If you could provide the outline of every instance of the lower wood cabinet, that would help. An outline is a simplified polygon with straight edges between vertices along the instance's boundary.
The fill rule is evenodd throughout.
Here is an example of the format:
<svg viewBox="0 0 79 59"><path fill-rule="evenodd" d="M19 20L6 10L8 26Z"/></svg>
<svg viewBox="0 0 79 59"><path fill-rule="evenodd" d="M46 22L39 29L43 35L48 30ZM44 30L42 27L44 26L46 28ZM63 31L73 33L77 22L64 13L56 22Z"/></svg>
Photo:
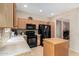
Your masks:
<svg viewBox="0 0 79 59"><path fill-rule="evenodd" d="M68 56L69 52L69 44L67 40L60 39L52 38L50 39L44 39L43 45L44 43L43 54L45 56Z"/></svg>

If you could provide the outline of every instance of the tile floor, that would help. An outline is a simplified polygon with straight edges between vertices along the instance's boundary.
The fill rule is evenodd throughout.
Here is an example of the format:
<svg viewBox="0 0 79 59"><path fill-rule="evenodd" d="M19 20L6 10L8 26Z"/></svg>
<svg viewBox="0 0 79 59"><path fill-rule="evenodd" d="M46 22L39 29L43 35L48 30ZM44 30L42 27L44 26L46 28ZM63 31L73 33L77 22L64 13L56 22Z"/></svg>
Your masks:
<svg viewBox="0 0 79 59"><path fill-rule="evenodd" d="M39 46L38 47L32 48L32 52L28 53L23 53L16 56L43 56L43 47ZM73 51L70 50L69 52L69 56L79 56L79 53L77 53Z"/></svg>

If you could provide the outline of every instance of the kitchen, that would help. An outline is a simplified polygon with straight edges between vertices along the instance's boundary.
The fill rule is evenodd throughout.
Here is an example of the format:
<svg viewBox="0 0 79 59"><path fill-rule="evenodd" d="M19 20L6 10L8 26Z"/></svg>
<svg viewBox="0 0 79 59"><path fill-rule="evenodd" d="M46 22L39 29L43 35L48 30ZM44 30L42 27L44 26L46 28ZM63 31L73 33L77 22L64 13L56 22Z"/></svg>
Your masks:
<svg viewBox="0 0 79 59"><path fill-rule="evenodd" d="M1 29L0 34L0 40L1 38L0 42L2 43L0 43L1 51L0 49L1 53L0 55L8 55L6 54L11 55L11 54L14 55L27 51L26 52L28 51L29 52L32 50L29 48L33 47L31 46L36 47L41 45L42 48L43 44L43 39L48 38L59 38L63 39L63 38L67 39L71 39L69 37L69 33L67 37L63 37L63 33L65 32L63 32L65 29L70 30L69 28L69 24L67 28L66 26L68 23L69 19L67 19L64 15L64 17L63 19L61 15L58 15L58 17L54 16L54 17L52 16L44 19L39 17L32 17L35 15L33 14L32 13L30 17L29 13L26 13L27 14L29 15L25 15L25 13L24 11L23 12L20 10L18 10L20 5L21 8L20 9L26 8L26 9L23 10L26 10L27 10L27 6L27 4L22 4L22 6L20 2L19 4L17 3L18 4L12 3L6 3L2 4L4 3L0 4L0 9L1 7L0 12L1 12L0 17L1 21L0 19L0 27L1 27L0 31ZM32 40L29 41L27 39L27 35L30 36L29 33L34 34L34 37L32 36ZM3 47L6 48L5 51L2 52L2 50L5 50L1 48ZM9 48L10 47L10 50L12 48L11 52L8 51L10 51ZM44 11L41 11L43 10L39 11L40 13ZM7 46L6 46L6 44L9 45L11 46ZM62 20L67 20L65 21L60 21ZM39 32L42 30L43 30L43 32ZM37 39L33 41L34 38ZM13 49L12 47L11 45L13 45ZM27 33L25 32L28 32L28 35ZM31 41L33 42L31 43L30 43ZM39 16L38 14L37 16ZM31 31L30 29L31 27ZM45 31L45 35L44 33ZM30 38L29 36L28 38ZM47 28L49 29L46 29ZM35 41L35 44L34 42Z"/></svg>

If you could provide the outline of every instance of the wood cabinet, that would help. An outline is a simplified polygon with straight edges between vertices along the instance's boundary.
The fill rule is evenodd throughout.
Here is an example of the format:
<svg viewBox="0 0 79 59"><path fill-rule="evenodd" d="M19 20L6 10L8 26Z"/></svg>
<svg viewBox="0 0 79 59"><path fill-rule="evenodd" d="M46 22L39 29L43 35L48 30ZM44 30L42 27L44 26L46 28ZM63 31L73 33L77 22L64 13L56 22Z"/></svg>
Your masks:
<svg viewBox="0 0 79 59"><path fill-rule="evenodd" d="M11 3L0 3L0 27L13 27L13 4Z"/></svg>
<svg viewBox="0 0 79 59"><path fill-rule="evenodd" d="M40 23L41 24L51 25L50 23L48 24L48 22L37 20L31 20L20 18L18 18L17 24L18 28L26 29L24 28L26 28L26 24L36 24L37 27ZM53 23L53 22L52 21L52 23Z"/></svg>
<svg viewBox="0 0 79 59"><path fill-rule="evenodd" d="M37 38L37 46L41 45L40 44L40 35L38 33Z"/></svg>
<svg viewBox="0 0 79 59"><path fill-rule="evenodd" d="M13 25L16 29L18 24L18 19L15 17L17 16L16 13L16 3L13 3Z"/></svg>
<svg viewBox="0 0 79 59"><path fill-rule="evenodd" d="M0 6L0 27L7 25L6 24L5 18L5 14L4 10L5 10L4 4L1 3ZM4 25L3 26L3 24L4 24Z"/></svg>
<svg viewBox="0 0 79 59"><path fill-rule="evenodd" d="M39 24L51 25L51 36L52 38L55 37L55 23L53 22L44 21L36 20L30 20L22 18L18 18L16 22L17 24L17 28L20 29L25 29L26 28L26 24L36 24L36 28L38 29Z"/></svg>
<svg viewBox="0 0 79 59"><path fill-rule="evenodd" d="M68 56L69 52L69 44L67 40L60 39L56 38L53 38L49 39L44 39L43 45L44 43L43 54L45 56Z"/></svg>

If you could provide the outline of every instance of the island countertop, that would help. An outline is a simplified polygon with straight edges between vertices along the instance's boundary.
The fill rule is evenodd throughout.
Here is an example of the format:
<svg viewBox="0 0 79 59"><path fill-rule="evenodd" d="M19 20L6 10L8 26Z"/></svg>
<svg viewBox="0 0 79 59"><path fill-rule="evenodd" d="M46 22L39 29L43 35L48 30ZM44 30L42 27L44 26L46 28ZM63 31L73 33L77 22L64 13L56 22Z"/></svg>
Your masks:
<svg viewBox="0 0 79 59"><path fill-rule="evenodd" d="M63 42L68 42L68 40L57 38L48 38L44 39L44 41L49 42L55 44L59 44Z"/></svg>

